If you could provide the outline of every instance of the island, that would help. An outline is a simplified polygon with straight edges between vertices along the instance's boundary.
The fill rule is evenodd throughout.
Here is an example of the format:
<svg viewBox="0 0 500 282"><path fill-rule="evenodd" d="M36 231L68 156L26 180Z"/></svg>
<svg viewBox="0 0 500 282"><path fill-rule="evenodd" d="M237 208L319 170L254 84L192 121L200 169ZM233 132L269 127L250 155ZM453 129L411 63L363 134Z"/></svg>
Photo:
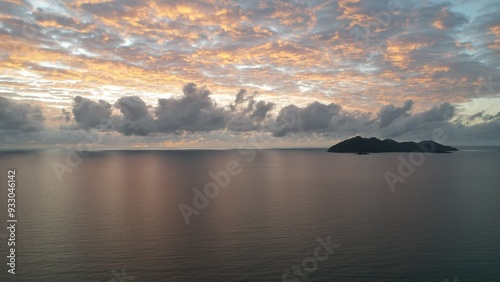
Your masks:
<svg viewBox="0 0 500 282"><path fill-rule="evenodd" d="M449 153L453 151L459 151L456 148L440 144L431 140L427 140L416 143L417 142L400 142L390 139L381 140L375 137L369 138L364 138L360 136L356 136L356 137L343 141L329 148L327 152L338 153L356 153L360 155L365 155L369 153L403 152L417 152L440 153Z"/></svg>

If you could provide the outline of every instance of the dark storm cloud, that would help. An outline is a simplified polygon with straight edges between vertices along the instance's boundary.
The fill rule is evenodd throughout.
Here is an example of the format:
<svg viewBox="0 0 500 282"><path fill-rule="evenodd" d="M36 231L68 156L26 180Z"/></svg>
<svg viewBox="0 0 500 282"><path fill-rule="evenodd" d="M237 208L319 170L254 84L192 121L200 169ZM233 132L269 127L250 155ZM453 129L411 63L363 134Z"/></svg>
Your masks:
<svg viewBox="0 0 500 282"><path fill-rule="evenodd" d="M73 111L74 118L80 128L85 129L96 128L107 123L111 115L112 110L112 106L107 102L103 100L96 102L80 96L76 96L74 99L73 108L72 113Z"/></svg>
<svg viewBox="0 0 500 282"><path fill-rule="evenodd" d="M33 131L38 131L44 128L44 122L45 118L40 107L31 105L28 103L20 103L10 99L2 97L0 97L0 130L9 130L26 132Z"/></svg>

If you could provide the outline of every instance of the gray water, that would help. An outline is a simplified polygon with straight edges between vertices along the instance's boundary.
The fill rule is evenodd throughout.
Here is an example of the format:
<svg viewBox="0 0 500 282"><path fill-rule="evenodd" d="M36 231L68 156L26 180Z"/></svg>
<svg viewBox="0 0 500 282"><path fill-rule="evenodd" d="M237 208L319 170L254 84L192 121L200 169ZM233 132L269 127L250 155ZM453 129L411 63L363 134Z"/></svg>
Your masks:
<svg viewBox="0 0 500 282"><path fill-rule="evenodd" d="M390 153L361 156L349 154L332 154L319 150L265 150L261 151L131 151L97 152L83 158L80 164L63 174L60 182L53 168L55 162L67 166L65 151L10 152L0 154L1 187L0 198L1 227L6 225L7 169L17 169L17 214L16 275L7 274L6 241L1 242L0 281L336 281L455 281L500 281L500 152L469 151L427 156L419 167L392 191L383 175L386 170L398 174L399 155L408 160L409 154ZM193 207L193 187L200 190L211 181L210 172L226 171L228 162L234 166L237 161L239 174L230 176L228 185L210 200L207 207L190 216L188 225L179 209L181 203ZM322 261L313 258L319 240L328 240L336 246L331 253L321 249ZM302 276L291 272L293 264L297 266ZM282 275L289 270L289 275L283 280ZM7 233L3 227L0 235Z"/></svg>

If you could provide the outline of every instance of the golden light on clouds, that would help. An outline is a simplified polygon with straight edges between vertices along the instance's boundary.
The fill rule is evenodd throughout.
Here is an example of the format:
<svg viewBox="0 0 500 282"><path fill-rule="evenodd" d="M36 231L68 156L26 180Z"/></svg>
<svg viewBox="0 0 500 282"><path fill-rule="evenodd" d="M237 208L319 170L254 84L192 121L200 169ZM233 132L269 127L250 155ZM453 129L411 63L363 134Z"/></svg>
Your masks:
<svg viewBox="0 0 500 282"><path fill-rule="evenodd" d="M411 63L414 62L411 58L411 52L415 51L421 48L429 46L429 44L422 42L415 42L393 41L388 41L385 57L394 65L402 69L408 68Z"/></svg>
<svg viewBox="0 0 500 282"><path fill-rule="evenodd" d="M499 69L500 29L495 17L487 13L481 16L464 14L444 0L424 5L413 2L392 6L383 1L350 0L332 1L153 1L84 0L68 1L9 1L0 3L0 96L41 103L49 115L56 115L61 108L69 109L75 96L102 98L110 103L126 96L140 96L151 105L157 105L157 99L182 96L182 87L191 82L211 90L213 99L229 108L240 88L275 101L274 115L287 105L305 106L313 101L341 104L345 109L376 113L383 106L401 100L401 96L417 101L414 110L423 110L444 102L463 103L476 99L479 77L487 77ZM499 95L495 85L479 92L480 97Z"/></svg>

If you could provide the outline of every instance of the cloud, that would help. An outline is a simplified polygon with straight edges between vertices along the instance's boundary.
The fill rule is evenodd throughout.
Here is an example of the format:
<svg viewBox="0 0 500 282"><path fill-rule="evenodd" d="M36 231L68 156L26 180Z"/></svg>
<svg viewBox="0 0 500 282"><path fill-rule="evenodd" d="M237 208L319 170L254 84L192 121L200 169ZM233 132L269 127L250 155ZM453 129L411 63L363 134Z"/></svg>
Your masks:
<svg viewBox="0 0 500 282"><path fill-rule="evenodd" d="M118 99L114 104L121 114L111 116L111 104L100 100L96 102L79 96L75 97L73 111L77 125L74 129L86 129L95 128L102 131L115 131L127 136L156 136L164 134L196 135L212 132L222 132L226 134L250 132L262 134L271 134L277 140L288 136L330 136L338 138L344 138L355 135L373 136L387 138L408 138L416 140L429 137L429 132L436 128L446 128L451 131L455 130L458 136L464 130L457 125L467 125L469 121L480 118L485 122L494 122L499 116L485 115L483 111L463 120L456 116L456 107L446 102L421 112L411 113L415 102L408 100L400 106L390 104L381 107L374 117L369 113L356 110L352 111L343 109L339 104L314 102L302 107L291 104L283 107L273 114L276 107L274 103L256 99L257 93L251 94L242 88L235 94L233 103L226 107L221 107L211 98L212 92L207 87L199 87L194 83L188 83L183 88L182 95L166 99L160 98L156 106L147 105L140 96L126 96ZM104 126L111 118L112 129Z"/></svg>
<svg viewBox="0 0 500 282"><path fill-rule="evenodd" d="M472 144L477 143L481 144L498 146L500 139L500 113L490 118L488 122L481 123L470 126L466 126L458 124L453 127L452 134L453 139L459 142Z"/></svg>
<svg viewBox="0 0 500 282"><path fill-rule="evenodd" d="M240 90L236 95L235 102L227 107L219 107L211 97L211 92L205 87L199 87L194 83L188 83L183 88L183 95L179 97L173 97L166 99L160 98L156 106L147 105L140 96L127 96L120 98L114 103L114 107L120 111L121 115L112 115L112 105L102 100L96 102L79 96L74 98L73 113L76 126L62 126L66 129L83 129L88 130L92 128L110 130L109 125L114 130L126 135L136 135L145 136L157 133L172 133L185 131L196 132L206 132L218 130L243 131L252 131L261 129L263 123L275 105L271 102L255 100L255 93L249 96L245 90ZM71 117L65 116L68 122Z"/></svg>
<svg viewBox="0 0 500 282"><path fill-rule="evenodd" d="M227 121L227 112L222 108L217 106L215 102L210 98L211 93L206 87L199 88L193 83L188 83L183 88L183 95L180 99L172 98L158 100L158 106L155 110L155 115L157 118L157 127L159 132L169 132L181 130L194 131L210 131L224 128Z"/></svg>
<svg viewBox="0 0 500 282"><path fill-rule="evenodd" d="M264 120L269 112L275 107L275 104L271 102L259 101L257 103L253 104L253 111L250 116L254 121L260 122Z"/></svg>
<svg viewBox="0 0 500 282"><path fill-rule="evenodd" d="M0 130L9 130L25 132L42 130L44 126L45 117L44 116L42 110L39 106L34 106L27 103L20 103L8 98L0 97Z"/></svg>
<svg viewBox="0 0 500 282"><path fill-rule="evenodd" d="M107 102L103 100L96 102L80 96L76 96L74 99L73 109L72 110L75 120L80 128L88 130L92 128L96 128L105 124L109 121L112 111L112 106Z"/></svg>
<svg viewBox="0 0 500 282"><path fill-rule="evenodd" d="M15 134L1 137L0 139L8 143L36 141L69 144L82 136L84 130L89 130L104 137L102 145L112 142L118 144L132 142L143 144L150 142L204 142L225 142L234 142L240 136L272 136L273 142L314 142L343 139L357 135L404 140L422 140L432 138L431 134L434 129L441 128L451 137L479 142L500 136L499 126L500 114L487 114L483 111L469 116L458 115L454 105L445 102L424 111L413 113L414 101L408 100L401 105L385 105L372 117L372 113L343 109L339 104L314 102L302 107L291 104L277 109L274 103L256 99L257 93L250 94L242 88L235 94L233 103L226 107L219 106L211 97L212 93L205 87L199 87L192 82L184 86L181 96L159 99L157 105L148 105L140 96L127 96L119 98L113 105L120 112L112 115L112 105L102 100L95 101L79 96L74 97L73 111L74 119L70 119L69 112L64 110L59 122L64 122L59 131L51 129L43 129L43 116L40 108L16 102L0 97L0 130L14 130L20 132L37 130L38 134Z"/></svg>
<svg viewBox="0 0 500 282"><path fill-rule="evenodd" d="M495 119L500 118L500 112L499 112L495 114L487 114L484 110L468 116L461 117L456 121L459 123L463 125L476 125L479 123L486 123Z"/></svg>
<svg viewBox="0 0 500 282"><path fill-rule="evenodd" d="M234 100L235 105L241 104L242 102L247 101L252 98L253 98L253 95L248 95L248 91L247 93L246 89L240 89L236 95L235 102Z"/></svg>
<svg viewBox="0 0 500 282"><path fill-rule="evenodd" d="M319 130L330 127L332 117L338 114L341 110L341 106L333 103L328 104L328 105L317 102L313 102L305 107L300 113L301 118L302 122L302 126L305 131Z"/></svg>
<svg viewBox="0 0 500 282"><path fill-rule="evenodd" d="M412 109L414 102L411 100L407 100L402 107L397 107L393 105L389 105L385 106L379 111L378 116L380 120L379 126L382 127L380 128L386 127L392 123L394 121L404 116L408 116L407 112L408 112Z"/></svg>
<svg viewBox="0 0 500 282"><path fill-rule="evenodd" d="M336 115L340 113L341 108L339 105L331 103L327 105L318 102L314 102L302 108L292 105L287 106L281 109L274 123L273 135L276 137L281 137L292 132L321 132L330 131L332 124L332 118Z"/></svg>
<svg viewBox="0 0 500 282"><path fill-rule="evenodd" d="M451 129L452 125L450 121L455 115L455 107L446 102L438 106L434 106L429 110L414 114L410 114L405 112L400 114L401 115L377 133L384 137L394 137L409 136L415 138L423 138L429 134L433 129L446 127ZM407 101L405 105L407 109L410 103Z"/></svg>
<svg viewBox="0 0 500 282"><path fill-rule="evenodd" d="M52 118L52 120L57 121L65 121L63 122L68 123L71 119L71 113L66 110L67 109L63 109L65 108L61 109L61 115L58 115Z"/></svg>
<svg viewBox="0 0 500 282"><path fill-rule="evenodd" d="M500 63L500 7L495 0L473 1L316 0L312 1L219 1L215 6L213 0L163 0L49 1L12 1L0 1L0 95L9 98L14 95L19 103L41 103L47 118L46 127L61 122L64 128L84 129L103 128L102 120L110 119L115 134L152 137L163 134L200 134L262 132L285 138L302 135L342 136L356 134L410 137L422 134L430 127L458 123L476 128L477 123L496 124L494 112L500 111L500 104L492 104L468 114L486 111L470 120L460 119L455 109L470 109L469 105L483 98L496 98L499 93L496 77ZM60 109L70 107L74 96L86 97L74 107L74 120L66 113L60 114ZM453 120L443 120L438 115L447 110L454 114ZM206 86L186 85L181 97L172 93L190 82ZM107 102L84 100L92 97L103 97ZM237 95L228 99L228 93Z"/></svg>
<svg viewBox="0 0 500 282"><path fill-rule="evenodd" d="M225 107L219 106L212 98L212 92L206 87L199 87L194 83L187 83L182 90L182 95L158 99L157 105L148 105L140 96L126 96L118 99L114 104L119 113L112 116L112 105L101 100L96 102L77 96L73 108L75 126L63 126L63 129L84 130L95 128L99 132L111 134L115 142L121 136L127 140L139 140L143 143L156 142L163 136L169 140L201 142L206 139L233 142L238 134L269 135L274 142L297 140L316 142L325 138L343 139L357 135L404 140L422 140L432 138L431 134L434 129L441 128L450 136L477 142L486 140L489 130L493 137L497 135L497 127L500 114L487 114L483 111L467 116L457 114L457 108L448 101L419 112L414 112L415 101L407 100L401 105L384 105L375 113L343 109L339 104L314 102L301 106L290 104L279 108L272 102L257 99L258 93L250 93L243 88L236 92L232 103ZM470 133L478 134L476 137L466 136ZM136 139L141 136L145 139Z"/></svg>
<svg viewBox="0 0 500 282"><path fill-rule="evenodd" d="M62 116L65 122L69 122L71 119L70 113L64 109L62 109L62 112L63 116Z"/></svg>
<svg viewBox="0 0 500 282"><path fill-rule="evenodd" d="M462 6L452 1L394 1L390 0L328 1L264 1L248 3L243 1L222 1L215 6L211 0L189 1L163 1L112 0L108 1L51 1L51 5L35 1L0 1L0 50L4 58L0 71L4 76L0 81L2 93L24 93L19 99L29 99L44 91L48 107L59 107L68 97L105 94L109 102L124 96L140 96L148 103L191 81L208 87L216 94L211 97L218 101L219 93L232 93L244 87L250 94L258 90L260 94L276 97L272 102L281 107L291 104L302 106L315 100L328 105L334 96L336 104L369 112L378 110L381 104L391 103L404 91L406 98L417 102L415 110L420 111L442 102L463 103L475 98L473 94L479 78L498 72L500 43L499 35L498 6L495 1L479 1ZM497 95L491 91L481 91L479 97ZM462 7L475 6L470 12ZM147 98L140 93L149 93Z"/></svg>
<svg viewBox="0 0 500 282"><path fill-rule="evenodd" d="M300 112L301 112L300 108L294 105L288 105L290 106L283 107L280 111L278 116L275 122L275 127L273 131L273 137L284 137L287 133L301 131L302 129L302 123L300 119Z"/></svg>
<svg viewBox="0 0 500 282"><path fill-rule="evenodd" d="M451 128L450 120L455 117L455 107L448 103L443 103L428 110L414 114L410 112L414 104L412 100L407 100L403 106L387 105L382 107L375 118L370 118L370 113L365 113L358 111L349 111L343 110L338 104L331 104L327 105L316 102L310 104L305 107L298 107L294 105L290 105L282 108L273 123L273 136L278 137L283 137L292 133L299 134L312 134L319 133L342 138L357 135L387 137L428 138L428 135L434 128L441 127Z"/></svg>
<svg viewBox="0 0 500 282"><path fill-rule="evenodd" d="M229 119L227 125L227 129L233 131L239 131L241 132L258 130L262 128L262 122L267 118L268 114L275 106L273 102L257 101L255 99L255 94L253 95L249 94L245 89L240 89L236 95L234 103L230 105ZM247 101L246 105L243 104Z"/></svg>
<svg viewBox="0 0 500 282"><path fill-rule="evenodd" d="M440 14L438 18L433 22L433 27L443 30L448 29L456 28L461 26L469 22L468 18L465 15L457 13L450 12L449 9L443 7L440 12Z"/></svg>
<svg viewBox="0 0 500 282"><path fill-rule="evenodd" d="M120 98L115 104L115 107L119 109L123 116L113 118L113 124L117 130L125 135L140 135L145 136L155 131L156 125L151 115L145 102L139 96L129 96Z"/></svg>

